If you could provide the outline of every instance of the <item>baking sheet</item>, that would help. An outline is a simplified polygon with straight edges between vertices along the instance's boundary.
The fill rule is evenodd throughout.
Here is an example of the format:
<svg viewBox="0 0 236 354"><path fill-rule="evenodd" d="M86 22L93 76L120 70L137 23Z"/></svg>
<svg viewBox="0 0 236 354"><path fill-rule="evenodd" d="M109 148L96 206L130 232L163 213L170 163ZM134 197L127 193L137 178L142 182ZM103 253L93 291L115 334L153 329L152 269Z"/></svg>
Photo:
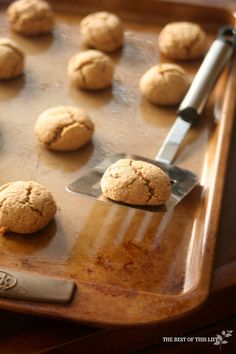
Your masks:
<svg viewBox="0 0 236 354"><path fill-rule="evenodd" d="M200 178L202 187L198 187L176 208L165 214L153 214L122 208L117 205L107 206L86 198L68 193L64 187L110 154L124 151L153 158L158 150L175 118L176 107L162 108L152 105L140 96L138 87L139 79L146 69L158 62L171 62L159 54L158 46L158 33L165 23L178 19L199 21L207 31L210 45L219 26L233 21L233 14L223 9L211 9L211 20L205 18L206 8L182 4L171 10L167 2L157 1L145 1L145 12L141 0L134 6L131 1L121 2L101 2L97 8L94 1L84 2L52 2L57 12L55 29L52 34L32 39L24 38L9 32L3 6L0 14L1 34L15 39L26 53L26 70L24 76L14 80L0 83L0 95L1 113L0 117L1 149L0 184L16 180L34 180L46 186L54 195L59 208L56 218L46 229L33 235L23 236L9 233L0 239L1 266L60 277L73 279L77 284L78 288L74 301L69 306L47 305L0 300L0 307L22 311L67 318L92 323L110 325L124 325L150 323L180 315L198 306L207 295L209 286L220 203L228 145L228 137L233 119L234 107L232 101L234 83L231 68L229 81L226 71L221 79L222 84L227 80L224 98L224 109L218 127L214 122L214 107L222 92L215 91L199 122L188 135L175 161L176 165L194 171ZM90 10L113 9L116 13L120 13L125 21L125 44L122 50L110 55L115 65L115 75L112 88L96 93L84 92L71 87L66 71L68 61L73 54L84 49L80 39L79 24L82 15ZM68 153L50 152L39 146L33 132L34 125L38 115L42 110L58 105L74 105L85 110L91 115L96 127L93 141L80 150ZM196 71L201 61L180 63L192 77Z"/></svg>

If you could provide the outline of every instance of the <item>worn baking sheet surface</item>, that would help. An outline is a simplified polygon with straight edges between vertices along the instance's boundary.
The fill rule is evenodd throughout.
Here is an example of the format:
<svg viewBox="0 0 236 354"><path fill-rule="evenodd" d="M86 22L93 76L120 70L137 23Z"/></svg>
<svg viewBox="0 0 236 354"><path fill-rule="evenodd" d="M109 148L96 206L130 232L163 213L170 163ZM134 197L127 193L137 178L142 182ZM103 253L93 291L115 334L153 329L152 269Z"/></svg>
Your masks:
<svg viewBox="0 0 236 354"><path fill-rule="evenodd" d="M63 317L99 324L121 325L153 322L179 315L197 306L207 295L214 249L215 231L225 166L218 163L227 152L228 140L221 144L222 135L229 134L234 107L229 108L230 96L234 82L229 80L225 72L219 84L224 86L227 79L226 100L224 115L218 127L214 124L214 107L222 93L218 86L199 123L188 135L175 162L179 166L193 171L199 176L203 187L196 188L179 206L165 214L152 214L113 205L103 205L90 199L68 193L64 187L110 154L124 151L153 158L175 118L176 108L161 108L153 106L140 96L138 85L141 75L154 63L168 61L158 53L158 33L165 23L177 19L199 21L207 31L211 43L219 26L233 21L230 12L218 9L211 9L211 18L206 21L204 8L192 8L186 5L179 5L177 11L170 11L168 3L147 1L145 11L141 8L142 2L132 9L132 1L114 3L114 11L120 13L125 21L125 44L121 51L110 55L116 67L112 88L96 93L82 92L70 86L66 71L68 61L73 54L84 49L80 41L79 26L81 15L92 10L112 9L111 1L96 8L91 0L89 10L80 2L81 7L73 2L53 2L57 12L55 29L52 34L32 39L26 39L10 32L3 7L0 12L1 34L15 39L26 53L26 70L24 76L9 82L0 82L0 100L1 110L0 121L1 147L0 184L16 180L34 180L43 184L53 193L58 205L57 217L44 230L32 235L24 236L8 234L0 238L0 266L19 269L76 280L78 288L74 301L69 306L47 305L0 300L0 307L16 310ZM95 123L96 129L93 141L79 151L68 153L50 152L39 146L33 132L35 122L40 111L58 105L75 105L87 111ZM201 63L197 61L182 64L192 77ZM215 218L211 219L213 212L211 205L216 191L219 195L215 205ZM210 220L212 229L208 229ZM159 14L154 18L154 12Z"/></svg>

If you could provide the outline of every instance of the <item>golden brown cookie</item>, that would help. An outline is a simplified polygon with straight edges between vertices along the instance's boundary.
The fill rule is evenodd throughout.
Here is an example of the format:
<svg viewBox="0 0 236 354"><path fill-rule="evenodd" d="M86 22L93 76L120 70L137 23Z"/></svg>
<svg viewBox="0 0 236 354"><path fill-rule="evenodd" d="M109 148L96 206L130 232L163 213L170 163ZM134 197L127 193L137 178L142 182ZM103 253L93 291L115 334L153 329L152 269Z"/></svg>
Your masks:
<svg viewBox="0 0 236 354"><path fill-rule="evenodd" d="M89 90L97 90L106 88L110 86L112 81L113 75L113 65L109 57L105 54L99 51L95 50L88 50L75 55L70 59L68 66L68 74L71 81L73 83L79 88Z"/></svg>
<svg viewBox="0 0 236 354"><path fill-rule="evenodd" d="M37 120L35 127L35 132L38 138L39 142L48 148L48 149L62 151L71 151L77 149L81 147L90 141L94 131L94 125L87 113L75 107L67 106L59 106L47 110L41 113Z"/></svg>
<svg viewBox="0 0 236 354"><path fill-rule="evenodd" d="M84 44L90 47L106 52L111 52L121 47L123 43L123 26L121 21L119 17L114 14L107 12L97 12L87 16L81 21L80 28L81 33Z"/></svg>
<svg viewBox="0 0 236 354"><path fill-rule="evenodd" d="M168 58L175 60L188 60L197 59L203 56L207 45L207 41L206 34L200 26L194 23L188 22L175 22L167 24L160 33L159 38L159 44L161 53L165 55Z"/></svg>
<svg viewBox="0 0 236 354"><path fill-rule="evenodd" d="M169 199L171 191L171 184L169 178L159 167L143 161L137 161L130 159L121 159L109 167L105 172L101 180L101 188L104 196L112 200L122 202L133 205L150 205L154 206L163 204Z"/></svg>
<svg viewBox="0 0 236 354"><path fill-rule="evenodd" d="M0 227L2 230L25 234L33 233L45 227L52 219L55 215L57 209L56 204L50 192L40 184L32 181L25 182L25 181L14 182L8 183L0 187Z"/></svg>
<svg viewBox="0 0 236 354"><path fill-rule="evenodd" d="M0 41L0 79L3 80L11 79L16 77L22 74L24 69L24 55L20 48L18 46L14 41L7 38L1 38Z"/></svg>
<svg viewBox="0 0 236 354"><path fill-rule="evenodd" d="M28 36L33 36L50 32L53 26L54 22L53 12L51 7L47 1L41 0L18 0L10 4L7 10L7 13L10 26L12 30L20 34Z"/></svg>
<svg viewBox="0 0 236 354"><path fill-rule="evenodd" d="M165 106L179 104L185 95L190 85L190 81L188 77L186 72L178 65L172 64L160 64L152 67L145 72L140 81L140 88L142 95L152 103Z"/></svg>

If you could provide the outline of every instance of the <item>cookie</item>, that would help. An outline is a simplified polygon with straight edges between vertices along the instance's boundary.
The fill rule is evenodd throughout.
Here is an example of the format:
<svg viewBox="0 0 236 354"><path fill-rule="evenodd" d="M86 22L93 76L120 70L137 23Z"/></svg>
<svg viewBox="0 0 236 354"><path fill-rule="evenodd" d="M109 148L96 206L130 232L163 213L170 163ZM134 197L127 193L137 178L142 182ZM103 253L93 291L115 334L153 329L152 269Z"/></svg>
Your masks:
<svg viewBox="0 0 236 354"><path fill-rule="evenodd" d="M166 106L179 104L184 97L190 85L190 81L187 74L179 65L171 64L160 64L152 67L145 72L140 81L140 90L143 96L152 103L154 104Z"/></svg>
<svg viewBox="0 0 236 354"><path fill-rule="evenodd" d="M99 51L95 50L88 50L75 55L70 59L68 66L68 73L70 81L74 84L79 88L89 90L98 90L106 88L110 86L112 81L113 75L113 66L112 62L109 57L105 54Z"/></svg>
<svg viewBox="0 0 236 354"><path fill-rule="evenodd" d="M123 45L123 39L124 35L122 22L119 17L112 13L106 12L97 12L91 14L87 16L81 21L80 26L80 30L84 44L91 48L95 48L101 51L108 52L106 53L112 52L119 48Z"/></svg>
<svg viewBox="0 0 236 354"><path fill-rule="evenodd" d="M0 41L0 79L3 80L11 79L16 77L22 74L24 69L24 55L20 48L18 46L14 41L7 38L1 38Z"/></svg>
<svg viewBox="0 0 236 354"><path fill-rule="evenodd" d="M52 195L47 189L40 184L32 181L18 181L14 182L8 183L0 187L0 226L1 230L24 234L28 234L33 233L42 229L52 220L56 213L57 207Z"/></svg>
<svg viewBox="0 0 236 354"><path fill-rule="evenodd" d="M75 107L65 106L59 106L47 110L41 113L37 120L35 127L35 132L38 138L39 142L47 148L52 150L63 151L70 151L75 150L81 147L90 141L94 131L94 125L87 113Z"/></svg>
<svg viewBox="0 0 236 354"><path fill-rule="evenodd" d="M109 167L105 172L101 180L101 188L104 196L112 200L132 205L146 205L155 206L164 204L169 199L171 191L171 184L169 178L159 167L143 161L138 161L130 159L121 159Z"/></svg>
<svg viewBox="0 0 236 354"><path fill-rule="evenodd" d="M175 60L188 60L197 59L203 56L207 45L207 41L206 34L200 26L194 23L188 22L175 22L167 24L160 33L159 38L159 45L161 53L165 55L167 58Z"/></svg>
<svg viewBox="0 0 236 354"><path fill-rule="evenodd" d="M50 32L53 26L54 22L54 18L52 9L48 2L41 0L17 0L10 4L7 10L7 13L10 26L12 30L22 35L29 36L34 36Z"/></svg>

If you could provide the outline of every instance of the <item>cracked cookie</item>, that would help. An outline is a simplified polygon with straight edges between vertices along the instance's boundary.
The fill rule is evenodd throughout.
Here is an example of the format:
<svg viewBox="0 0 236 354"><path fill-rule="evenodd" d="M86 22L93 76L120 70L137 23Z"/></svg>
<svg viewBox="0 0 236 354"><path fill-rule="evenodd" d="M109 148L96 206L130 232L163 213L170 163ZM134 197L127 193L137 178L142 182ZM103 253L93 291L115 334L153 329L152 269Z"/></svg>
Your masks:
<svg viewBox="0 0 236 354"><path fill-rule="evenodd" d="M164 204L169 199L171 191L171 185L169 177L158 167L149 163L142 161L138 161L130 159L121 159L109 167L105 172L101 180L101 188L104 196L112 200L135 205L146 205L155 206Z"/></svg>
<svg viewBox="0 0 236 354"><path fill-rule="evenodd" d="M50 32L53 26L54 22L53 12L51 7L47 1L41 0L18 0L10 4L7 10L7 13L10 26L12 30L20 34L27 36L33 36Z"/></svg>
<svg viewBox="0 0 236 354"><path fill-rule="evenodd" d="M87 113L75 107L67 106L59 106L47 110L41 113L38 118L35 127L35 132L38 138L39 142L51 150L64 151L70 151L75 150L81 147L90 141L94 131L94 125Z"/></svg>
<svg viewBox="0 0 236 354"><path fill-rule="evenodd" d="M24 55L20 48L18 46L14 41L7 38L1 38L0 41L0 80L5 80L14 78L22 74L24 69Z"/></svg>
<svg viewBox="0 0 236 354"><path fill-rule="evenodd" d="M188 77L186 72L178 65L172 64L160 64L152 67L145 72L140 81L140 90L144 97L152 103L165 106L178 104L182 100L186 93L190 85L190 81Z"/></svg>
<svg viewBox="0 0 236 354"><path fill-rule="evenodd" d="M47 189L40 184L32 181L17 181L8 183L0 187L0 228L6 232L9 231L24 234L33 233L42 229L52 220L56 213L57 207L52 195Z"/></svg>
<svg viewBox="0 0 236 354"><path fill-rule="evenodd" d="M79 88L89 90L98 90L106 88L110 86L112 81L113 75L113 66L112 62L108 56L101 52L96 50L88 50L75 55L70 59L68 66L68 74L71 81L74 84Z"/></svg>
<svg viewBox="0 0 236 354"><path fill-rule="evenodd" d="M123 45L123 27L122 22L119 17L114 14L107 12L97 12L91 14L87 16L81 21L80 26L80 30L84 44L90 47L106 52L111 52L119 48Z"/></svg>
<svg viewBox="0 0 236 354"><path fill-rule="evenodd" d="M174 22L168 24L164 27L160 33L159 38L159 45L161 53L167 57L174 60L188 60L197 59L203 55L206 49L207 43L206 33L202 29L199 25L189 22Z"/></svg>

